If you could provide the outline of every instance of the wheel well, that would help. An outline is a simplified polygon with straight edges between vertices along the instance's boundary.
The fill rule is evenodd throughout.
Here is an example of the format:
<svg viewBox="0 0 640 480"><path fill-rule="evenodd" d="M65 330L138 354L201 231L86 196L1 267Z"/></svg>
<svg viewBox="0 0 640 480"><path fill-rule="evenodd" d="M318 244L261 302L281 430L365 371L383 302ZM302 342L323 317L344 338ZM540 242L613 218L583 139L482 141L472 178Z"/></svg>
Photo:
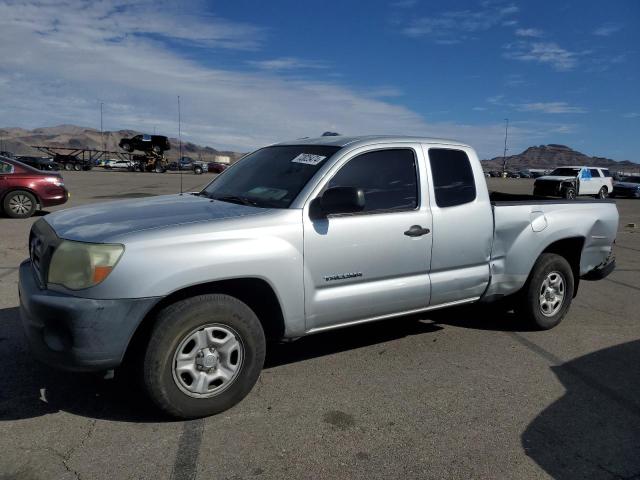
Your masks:
<svg viewBox="0 0 640 480"><path fill-rule="evenodd" d="M176 291L164 298L151 309L137 328L129 342L125 356L130 356L132 352L140 350L146 343L157 317L157 313L167 306L183 299L203 294L218 293L230 295L247 304L256 314L262 325L268 340L278 340L284 336L284 318L280 304L274 291L266 281L256 278L243 278L211 282L192 286Z"/></svg>
<svg viewBox="0 0 640 480"><path fill-rule="evenodd" d="M574 276L574 298L577 293L580 277L580 264L581 254L585 241L584 237L573 237L570 238L559 240L549 245L542 253L553 253L564 257L570 265Z"/></svg>

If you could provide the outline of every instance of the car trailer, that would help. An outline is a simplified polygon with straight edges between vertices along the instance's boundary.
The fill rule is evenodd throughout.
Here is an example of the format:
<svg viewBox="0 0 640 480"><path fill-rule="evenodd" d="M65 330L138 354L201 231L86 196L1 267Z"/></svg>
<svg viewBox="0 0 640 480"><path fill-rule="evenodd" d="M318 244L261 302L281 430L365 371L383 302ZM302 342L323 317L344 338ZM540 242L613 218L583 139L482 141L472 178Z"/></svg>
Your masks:
<svg viewBox="0 0 640 480"><path fill-rule="evenodd" d="M137 167L140 171L154 171L158 173L166 172L167 162L163 154L158 154L153 152L143 155L114 151L61 147L54 147L35 145L30 146L50 156L66 170L90 170L95 166L98 161L115 158L136 163Z"/></svg>

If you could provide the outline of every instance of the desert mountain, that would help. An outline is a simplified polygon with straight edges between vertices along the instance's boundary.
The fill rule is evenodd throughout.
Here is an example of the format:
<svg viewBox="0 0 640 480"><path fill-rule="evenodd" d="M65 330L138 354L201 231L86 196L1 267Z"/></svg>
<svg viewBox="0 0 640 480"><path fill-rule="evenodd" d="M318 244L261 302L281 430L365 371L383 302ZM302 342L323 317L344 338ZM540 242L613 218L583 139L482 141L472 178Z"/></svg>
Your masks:
<svg viewBox="0 0 640 480"><path fill-rule="evenodd" d="M607 167L621 169L640 169L640 165L629 161L616 161L608 158L598 157L592 157L572 149L568 146L555 144L544 145L529 147L521 153L516 155L506 156L508 170L516 170L528 168L538 168L549 169L561 166L578 165ZM489 160L482 160L484 170L501 170L503 157L496 157Z"/></svg>
<svg viewBox="0 0 640 480"><path fill-rule="evenodd" d="M103 146L102 138L99 130L71 125L59 125L61 126L39 128L28 130L20 128L0 128L0 150L12 152L17 155L44 155L37 150L30 147L33 145L42 145L51 147L82 148L102 150ZM213 161L215 155L228 155L234 160L240 157L241 153L225 151L220 151L212 147L198 145L183 141L182 147L183 155L207 161ZM109 151L123 151L117 146L120 139L143 133L131 130L119 130L117 131L104 131L104 138L105 149ZM179 156L178 139L170 138L172 149L165 153L168 160L175 160Z"/></svg>

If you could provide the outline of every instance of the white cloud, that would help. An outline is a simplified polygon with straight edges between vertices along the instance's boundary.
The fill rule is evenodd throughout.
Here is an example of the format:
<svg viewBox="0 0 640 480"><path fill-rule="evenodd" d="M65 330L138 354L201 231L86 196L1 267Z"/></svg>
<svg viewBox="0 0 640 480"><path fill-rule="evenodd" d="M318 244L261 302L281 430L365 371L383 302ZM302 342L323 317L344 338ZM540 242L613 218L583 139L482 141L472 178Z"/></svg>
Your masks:
<svg viewBox="0 0 640 480"><path fill-rule="evenodd" d="M593 34L599 36L609 36L617 32L622 29L621 25L613 23L606 23L593 31Z"/></svg>
<svg viewBox="0 0 640 480"><path fill-rule="evenodd" d="M446 11L436 15L413 19L401 30L405 35L413 38L428 37L441 44L454 44L469 39L472 33L485 31L511 20L507 19L519 11L518 7L514 5L493 4L492 2L484 2L479 10L466 10Z"/></svg>
<svg viewBox="0 0 640 480"><path fill-rule="evenodd" d="M538 29L532 28L519 28L521 29L516 29L515 33L517 36L524 37L539 37L543 36L544 32Z"/></svg>
<svg viewBox="0 0 640 480"><path fill-rule="evenodd" d="M551 65L555 70L562 71L567 71L573 69L577 64L577 60L578 54L565 49L552 42L533 42L519 41L517 42L505 45L505 50L504 54L505 58L523 61L534 61L540 63Z"/></svg>
<svg viewBox="0 0 640 480"><path fill-rule="evenodd" d="M625 118L640 118L640 113L638 112L629 112L622 115Z"/></svg>
<svg viewBox="0 0 640 480"><path fill-rule="evenodd" d="M584 108L570 105L565 102L538 102L534 103L525 103L517 106L517 109L521 111L526 111L553 114L566 114L575 113L580 114L588 112Z"/></svg>
<svg viewBox="0 0 640 480"><path fill-rule="evenodd" d="M247 63L258 68L265 70L272 70L270 71L283 70L320 69L329 68L326 64L322 62L307 61L292 57L281 57L273 59L257 61L248 61Z"/></svg>
<svg viewBox="0 0 640 480"><path fill-rule="evenodd" d="M0 59L0 103L5 124L29 128L66 123L94 127L99 125L99 99L104 102L105 128L112 130L125 128L162 133L173 136L177 134L176 95L181 97L184 140L243 151L280 140L315 135L328 130L349 134L410 134L459 139L475 146L481 155L489 156L500 150L503 139L502 117L484 125L447 122L428 123L419 113L388 101L401 93L391 85L357 91L342 84L314 78L281 76L278 69L250 71L215 67L217 49L232 49L241 64L243 51L250 50L252 58L265 40L264 30L251 25L237 24L204 14L199 5L183 5L184 13L175 7L148 0L110 2L69 0L64 3L52 0L39 3L0 3ZM511 133L513 144L525 146L551 132L555 124L526 124L515 125ZM190 49L175 48L179 46L201 46L209 56L203 64L181 53Z"/></svg>

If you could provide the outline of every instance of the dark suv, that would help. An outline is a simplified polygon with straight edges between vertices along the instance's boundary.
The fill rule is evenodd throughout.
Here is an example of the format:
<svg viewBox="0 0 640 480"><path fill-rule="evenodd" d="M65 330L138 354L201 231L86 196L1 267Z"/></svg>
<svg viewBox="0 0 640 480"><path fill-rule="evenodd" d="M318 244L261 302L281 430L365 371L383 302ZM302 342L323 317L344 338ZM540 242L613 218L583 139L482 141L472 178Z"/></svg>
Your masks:
<svg viewBox="0 0 640 480"><path fill-rule="evenodd" d="M69 194L59 173L45 173L18 161L0 156L0 201L5 214L14 218L27 218L34 214L38 207L42 208L62 204L68 200Z"/></svg>
<svg viewBox="0 0 640 480"><path fill-rule="evenodd" d="M21 162L39 170L59 170L59 164L50 158L33 156L16 156L15 159Z"/></svg>
<svg viewBox="0 0 640 480"><path fill-rule="evenodd" d="M168 139L166 136L141 134L130 138L124 138L120 140L119 147L128 152L132 152L136 150L144 152L154 153L159 155L170 149L170 144Z"/></svg>

